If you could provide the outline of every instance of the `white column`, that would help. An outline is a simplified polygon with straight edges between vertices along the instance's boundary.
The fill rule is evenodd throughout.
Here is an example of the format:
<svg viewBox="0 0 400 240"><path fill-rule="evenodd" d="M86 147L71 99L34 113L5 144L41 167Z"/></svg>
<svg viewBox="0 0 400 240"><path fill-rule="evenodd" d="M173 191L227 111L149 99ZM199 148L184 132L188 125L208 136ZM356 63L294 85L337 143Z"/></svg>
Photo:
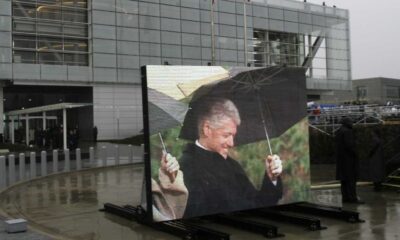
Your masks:
<svg viewBox="0 0 400 240"><path fill-rule="evenodd" d="M6 161L5 156L0 156L0 190L1 190L6 187L7 182L6 175Z"/></svg>
<svg viewBox="0 0 400 240"><path fill-rule="evenodd" d="M46 112L44 112L42 113L43 119L43 131L46 130Z"/></svg>
<svg viewBox="0 0 400 240"><path fill-rule="evenodd" d="M29 114L26 114L25 116L26 120L25 118L26 126L26 145L29 146Z"/></svg>
<svg viewBox="0 0 400 240"><path fill-rule="evenodd" d="M4 104L3 97L4 99L3 92L3 88L1 85L0 89L0 101L1 99L0 106L0 116L3 117L4 111ZM0 126L0 134L3 134L4 130L4 126L2 118L1 117ZM2 85L4 84L0 84Z"/></svg>
<svg viewBox="0 0 400 240"><path fill-rule="evenodd" d="M64 150L67 149L67 113L65 107L63 110L63 148Z"/></svg>
<svg viewBox="0 0 400 240"><path fill-rule="evenodd" d="M74 151L76 152L75 156L76 154L76 170L81 170L82 168L81 152L80 148L78 148Z"/></svg>
<svg viewBox="0 0 400 240"><path fill-rule="evenodd" d="M9 166L8 164L9 178L9 185L14 184L15 180L16 180L15 173L15 155L11 154L8 157L9 163L8 161Z"/></svg>
<svg viewBox="0 0 400 240"><path fill-rule="evenodd" d="M54 149L56 150L53 150L53 173L57 173L58 171L58 150Z"/></svg>
<svg viewBox="0 0 400 240"><path fill-rule="evenodd" d="M15 131L14 118L10 116L11 125L10 127L10 131L11 143L14 144L15 142Z"/></svg>
<svg viewBox="0 0 400 240"><path fill-rule="evenodd" d="M46 151L41 151L41 176L47 176L47 155Z"/></svg>
<svg viewBox="0 0 400 240"><path fill-rule="evenodd" d="M19 180L21 181L25 180L25 155L24 153L20 153L19 156Z"/></svg>

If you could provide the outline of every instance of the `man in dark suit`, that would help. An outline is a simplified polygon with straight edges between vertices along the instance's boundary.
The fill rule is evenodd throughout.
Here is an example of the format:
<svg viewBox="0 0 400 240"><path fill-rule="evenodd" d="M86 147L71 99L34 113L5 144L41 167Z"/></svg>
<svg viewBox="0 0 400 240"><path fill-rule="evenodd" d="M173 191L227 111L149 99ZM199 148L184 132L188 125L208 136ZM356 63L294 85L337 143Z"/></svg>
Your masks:
<svg viewBox="0 0 400 240"><path fill-rule="evenodd" d="M336 178L341 181L342 203L357 203L361 204L365 202L360 201L357 196L356 189L356 182L358 178L358 161L357 156L355 150L355 139L353 131L352 119L345 117L340 121L342 125L338 131L335 137L336 147Z"/></svg>
<svg viewBox="0 0 400 240"><path fill-rule="evenodd" d="M199 114L197 121L198 138L195 143L191 143L187 145L180 160L184 178L184 182L188 190L189 196L184 216L185 218L218 213L275 205L282 196L282 183L279 176L282 172L282 165L281 161L277 155L271 156L267 156L263 159L265 167L265 175L263 179L261 190L256 189L249 179L242 167L237 161L228 156L229 150L234 147L234 139L241 121L238 110L232 101L225 99L219 99L207 104L205 111Z"/></svg>

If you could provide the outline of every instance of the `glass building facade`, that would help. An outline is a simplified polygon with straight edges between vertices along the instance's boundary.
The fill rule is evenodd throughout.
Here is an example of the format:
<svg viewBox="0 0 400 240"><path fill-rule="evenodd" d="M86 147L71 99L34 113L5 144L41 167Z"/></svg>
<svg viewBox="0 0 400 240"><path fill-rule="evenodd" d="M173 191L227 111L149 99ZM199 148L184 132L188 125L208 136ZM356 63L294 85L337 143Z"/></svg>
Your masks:
<svg viewBox="0 0 400 240"><path fill-rule="evenodd" d="M7 84L19 85L72 86L92 87L93 95L93 124L99 128L99 139L106 139L127 137L138 133L142 128L141 103L140 67L147 64L158 65L163 64L180 65L267 66L277 65L302 66L307 68L307 87L314 96L330 90L351 90L351 79L349 29L349 14L347 10L290 0L254 0L250 1L216 0L213 6L211 0L59 0L0 0L0 80L3 84L3 91L7 93Z"/></svg>
<svg viewBox="0 0 400 240"><path fill-rule="evenodd" d="M13 63L50 64L88 66L88 12L86 0L12 0L12 21Z"/></svg>

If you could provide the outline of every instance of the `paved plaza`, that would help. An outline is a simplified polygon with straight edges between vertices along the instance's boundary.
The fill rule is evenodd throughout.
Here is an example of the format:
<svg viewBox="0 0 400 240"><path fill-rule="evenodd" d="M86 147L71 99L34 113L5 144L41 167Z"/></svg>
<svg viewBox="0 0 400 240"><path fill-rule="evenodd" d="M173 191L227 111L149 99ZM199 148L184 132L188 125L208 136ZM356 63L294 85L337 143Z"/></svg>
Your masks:
<svg viewBox="0 0 400 240"><path fill-rule="evenodd" d="M142 187L143 169L142 164L129 165L101 168L55 175L18 185L4 192L0 197L0 207L10 217L22 217L28 220L31 228L49 234L49 238L31 230L25 233L10 234L4 233L4 226L0 224L0 240L36 240L59 239L86 240L167 239L178 239L178 238L149 228L113 215L99 211L103 204L108 202L120 205L128 204L135 205L140 204L140 195ZM308 231L300 227L284 223L265 221L279 227L279 231L286 235L284 239L344 239L348 240L363 239L400 239L400 195L394 191L373 192L371 186L358 187L360 195L368 203L364 205L345 205L344 209L359 211L365 223L352 224L326 218L320 218L322 222L329 229L318 231ZM341 199L338 189L312 190L312 202L341 206ZM212 223L206 223L205 226L230 233L233 240L249 238L254 239L265 239L263 236Z"/></svg>

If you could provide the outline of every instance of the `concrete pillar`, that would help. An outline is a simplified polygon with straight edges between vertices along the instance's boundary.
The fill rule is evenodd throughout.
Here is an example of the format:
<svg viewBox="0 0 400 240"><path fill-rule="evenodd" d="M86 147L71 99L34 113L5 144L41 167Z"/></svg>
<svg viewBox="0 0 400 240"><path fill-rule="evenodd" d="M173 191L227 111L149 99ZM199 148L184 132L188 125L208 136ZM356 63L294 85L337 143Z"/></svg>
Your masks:
<svg viewBox="0 0 400 240"><path fill-rule="evenodd" d="M102 146L101 148L101 152L102 166L106 166L107 164L107 150L106 146Z"/></svg>
<svg viewBox="0 0 400 240"><path fill-rule="evenodd" d="M42 127L43 127L42 129L45 137L45 133L47 126L46 117L47 119L46 112L43 112L42 115L43 116L42 121ZM45 143L46 139L44 136L40 144L43 144L41 145L45 146L46 142Z"/></svg>
<svg viewBox="0 0 400 240"><path fill-rule="evenodd" d="M42 115L42 124L43 130L46 130L47 127L46 122L46 112L43 112Z"/></svg>
<svg viewBox="0 0 400 240"><path fill-rule="evenodd" d="M69 172L70 170L70 153L69 149L64 149L64 172Z"/></svg>
<svg viewBox="0 0 400 240"><path fill-rule="evenodd" d="M117 167L120 163L119 150L119 146L117 145L114 146L114 152L115 164Z"/></svg>
<svg viewBox="0 0 400 240"><path fill-rule="evenodd" d="M27 114L25 115L26 119L25 118L26 125L26 145L29 146L29 114Z"/></svg>
<svg viewBox="0 0 400 240"><path fill-rule="evenodd" d="M66 150L67 148L67 113L65 107L63 110L63 149Z"/></svg>
<svg viewBox="0 0 400 240"><path fill-rule="evenodd" d="M0 190L5 188L6 186L6 160L4 156L0 156Z"/></svg>
<svg viewBox="0 0 400 240"><path fill-rule="evenodd" d="M4 96L3 92L3 88L1 85L0 89L0 101L1 99L0 106L0 114L1 118L0 125L0 134L5 135L3 134L4 132L4 124L3 120L4 110L4 102L3 100ZM4 84L0 84L2 85Z"/></svg>
<svg viewBox="0 0 400 240"><path fill-rule="evenodd" d="M89 157L90 165L94 164L95 163L94 156L95 158L94 153L94 147L90 147L89 150Z"/></svg>
<svg viewBox="0 0 400 240"><path fill-rule="evenodd" d="M57 173L58 171L58 150L56 149L54 150L53 151L53 173Z"/></svg>
<svg viewBox="0 0 400 240"><path fill-rule="evenodd" d="M41 151L41 176L46 176L47 174L47 155L46 151Z"/></svg>
<svg viewBox="0 0 400 240"><path fill-rule="evenodd" d="M14 144L15 142L15 131L14 118L12 117L10 117L11 124L10 129L10 133L11 143Z"/></svg>
<svg viewBox="0 0 400 240"><path fill-rule="evenodd" d="M77 170L81 170L82 168L81 153L81 152L80 148L78 148L74 151L76 151L76 168Z"/></svg>
<svg viewBox="0 0 400 240"><path fill-rule="evenodd" d="M30 152L30 179L32 179L36 178L36 153L34 152Z"/></svg>
<svg viewBox="0 0 400 240"><path fill-rule="evenodd" d="M20 153L19 156L19 180L21 181L25 180L25 155L24 153Z"/></svg>
<svg viewBox="0 0 400 240"><path fill-rule="evenodd" d="M9 181L9 185L13 185L11 184L15 183L15 155L11 154L8 157L8 171Z"/></svg>

